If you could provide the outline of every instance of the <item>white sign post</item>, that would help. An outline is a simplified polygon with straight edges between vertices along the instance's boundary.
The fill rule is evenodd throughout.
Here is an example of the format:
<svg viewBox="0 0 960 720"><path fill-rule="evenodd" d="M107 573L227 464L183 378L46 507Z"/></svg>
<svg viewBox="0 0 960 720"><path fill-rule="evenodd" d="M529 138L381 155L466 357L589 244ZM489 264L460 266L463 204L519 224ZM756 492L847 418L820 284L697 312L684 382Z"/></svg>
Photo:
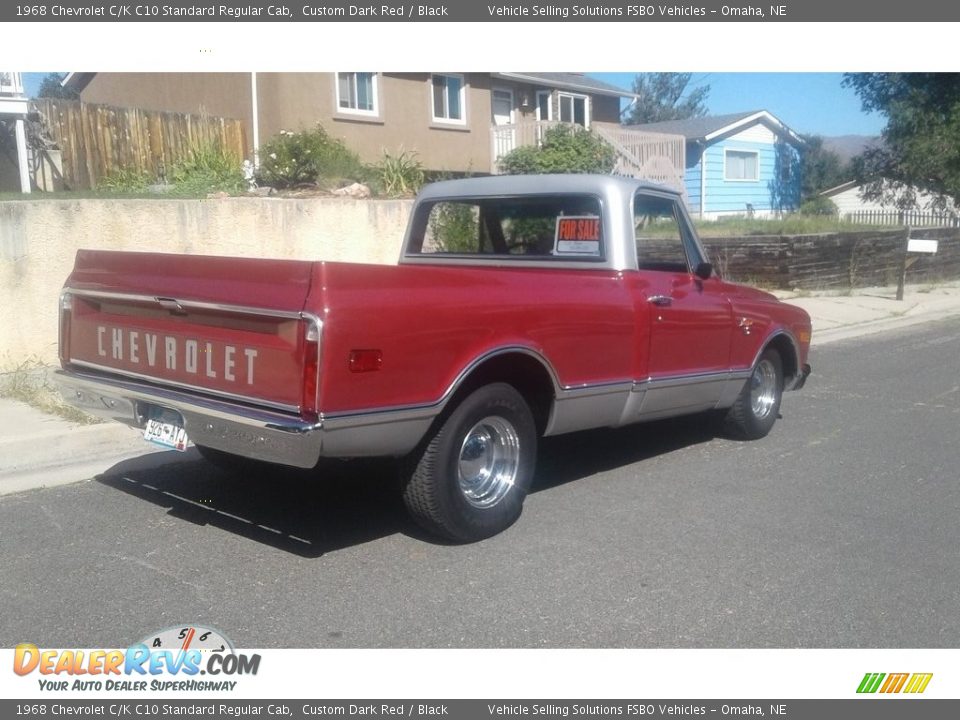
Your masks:
<svg viewBox="0 0 960 720"><path fill-rule="evenodd" d="M917 255L922 254L935 254L938 249L938 240L915 238L910 238L910 228L907 226L905 249L902 254L903 257L901 271L899 275L896 300L902 301L904 296L904 288L907 269L911 266L919 259ZM914 252L913 256L909 255Z"/></svg>

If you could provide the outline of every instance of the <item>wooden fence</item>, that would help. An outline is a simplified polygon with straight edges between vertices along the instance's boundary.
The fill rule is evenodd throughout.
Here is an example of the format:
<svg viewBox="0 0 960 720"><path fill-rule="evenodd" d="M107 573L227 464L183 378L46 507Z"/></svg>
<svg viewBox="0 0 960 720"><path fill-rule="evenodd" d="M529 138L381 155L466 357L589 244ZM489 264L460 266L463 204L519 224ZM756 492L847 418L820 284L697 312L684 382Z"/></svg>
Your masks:
<svg viewBox="0 0 960 720"><path fill-rule="evenodd" d="M917 227L960 227L960 216L953 214L937 213L926 211L875 211L859 211L845 214L843 218L846 222L857 224L886 225L895 225Z"/></svg>
<svg viewBox="0 0 960 720"><path fill-rule="evenodd" d="M140 110L54 99L32 100L33 109L40 115L47 132L61 150L64 187L71 190L92 189L106 177L122 171L146 173L160 181L177 162L187 157L192 149L215 147L236 157L238 163L247 155L242 121L234 119L209 116Z"/></svg>
<svg viewBox="0 0 960 720"><path fill-rule="evenodd" d="M896 285L902 266L906 243L906 229L895 229L789 236L754 236L723 238L703 238L702 242L711 260L723 277L768 288L787 289L841 289L860 286ZM908 282L940 281L960 277L960 233L955 229L930 229L910 231L911 237L937 239L939 243L937 254L919 256L908 272Z"/></svg>

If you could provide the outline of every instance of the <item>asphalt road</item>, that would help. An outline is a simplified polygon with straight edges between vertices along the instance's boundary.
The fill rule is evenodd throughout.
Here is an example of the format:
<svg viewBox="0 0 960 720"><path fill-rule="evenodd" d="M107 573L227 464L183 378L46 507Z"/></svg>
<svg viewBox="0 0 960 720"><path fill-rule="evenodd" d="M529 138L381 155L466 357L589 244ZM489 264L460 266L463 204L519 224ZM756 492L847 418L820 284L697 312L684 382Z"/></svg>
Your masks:
<svg viewBox="0 0 960 720"><path fill-rule="evenodd" d="M245 480L219 472L192 453L127 462L91 482L0 497L0 647L28 641L47 647L123 647L162 627L197 622L220 628L241 647L958 647L960 638L960 319L824 346L812 356L814 373L804 390L785 396L781 419L768 439L744 444L714 437L701 418L561 437L542 442L537 482L518 524L496 538L474 545L452 547L425 537L405 518L390 464L343 464L325 480L273 472Z"/></svg>

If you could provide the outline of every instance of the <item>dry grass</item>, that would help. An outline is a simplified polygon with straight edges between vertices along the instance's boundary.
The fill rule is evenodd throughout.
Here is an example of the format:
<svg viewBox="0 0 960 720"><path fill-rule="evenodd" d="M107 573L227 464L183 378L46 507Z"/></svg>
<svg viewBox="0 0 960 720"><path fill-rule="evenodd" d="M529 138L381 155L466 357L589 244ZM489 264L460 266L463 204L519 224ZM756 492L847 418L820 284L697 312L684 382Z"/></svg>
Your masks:
<svg viewBox="0 0 960 720"><path fill-rule="evenodd" d="M65 403L50 378L51 367L35 359L22 362L9 370L0 372L0 397L20 401L43 412L57 416L71 422L86 425L99 423L101 420Z"/></svg>

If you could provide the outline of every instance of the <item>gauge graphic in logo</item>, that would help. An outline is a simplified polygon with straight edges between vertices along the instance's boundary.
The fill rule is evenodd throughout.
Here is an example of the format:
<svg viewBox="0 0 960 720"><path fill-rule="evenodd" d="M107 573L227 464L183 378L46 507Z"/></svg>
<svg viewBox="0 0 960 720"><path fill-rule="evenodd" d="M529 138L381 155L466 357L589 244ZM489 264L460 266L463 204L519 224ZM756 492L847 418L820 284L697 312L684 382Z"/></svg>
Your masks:
<svg viewBox="0 0 960 720"><path fill-rule="evenodd" d="M204 652L218 652L235 653L232 642L221 632L213 628L197 625L181 625L166 628L143 638L140 642L152 650L177 650L181 651L196 650Z"/></svg>

